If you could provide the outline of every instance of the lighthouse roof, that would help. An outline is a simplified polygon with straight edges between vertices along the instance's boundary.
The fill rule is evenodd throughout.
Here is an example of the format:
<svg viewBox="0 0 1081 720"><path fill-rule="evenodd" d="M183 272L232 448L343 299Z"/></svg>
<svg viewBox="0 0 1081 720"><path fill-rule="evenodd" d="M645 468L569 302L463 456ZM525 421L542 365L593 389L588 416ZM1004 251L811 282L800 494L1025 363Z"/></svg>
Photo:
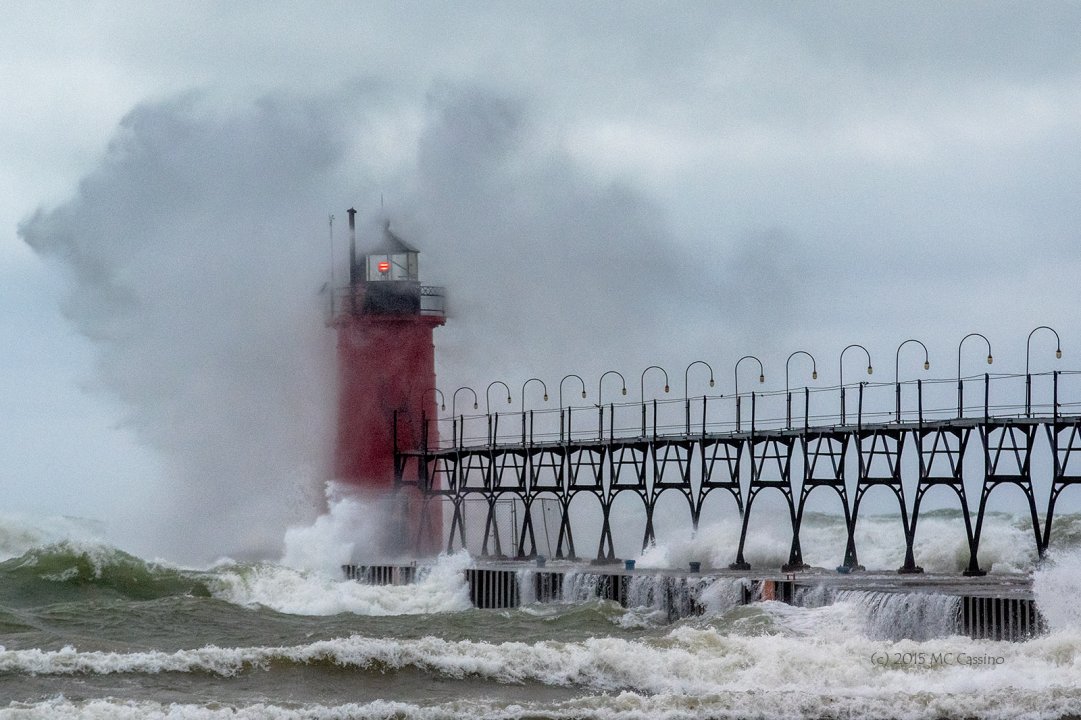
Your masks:
<svg viewBox="0 0 1081 720"><path fill-rule="evenodd" d="M390 222L389 220L384 223L380 237L369 250L369 254L392 254L419 253L419 251L390 230Z"/></svg>

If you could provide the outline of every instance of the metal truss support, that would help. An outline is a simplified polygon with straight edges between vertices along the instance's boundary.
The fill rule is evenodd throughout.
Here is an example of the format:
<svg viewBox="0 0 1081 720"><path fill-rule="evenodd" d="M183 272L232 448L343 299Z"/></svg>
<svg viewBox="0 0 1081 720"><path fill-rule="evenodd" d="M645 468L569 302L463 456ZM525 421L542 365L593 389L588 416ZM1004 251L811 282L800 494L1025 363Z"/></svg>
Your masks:
<svg viewBox="0 0 1081 720"><path fill-rule="evenodd" d="M845 567L851 570L859 568L855 553L854 535L860 506L865 495L873 487L885 487L893 493L898 501L906 545L904 565L897 571L902 574L922 573L923 569L915 564L913 551L914 523L909 522L901 471L901 464L906 434L904 430L887 427L878 428L860 428L853 437L858 457L858 477L848 533L848 541L852 556L846 551Z"/></svg>
<svg viewBox="0 0 1081 720"><path fill-rule="evenodd" d="M999 422L984 422L979 428L984 454L984 479L974 533L973 552L978 553L988 500L993 490L1001 485L1012 484L1018 486L1025 495L1029 506L1037 553L1042 559L1046 549L1043 543L1031 475L1031 459L1033 446L1039 424L1029 421L1015 422L1009 419Z"/></svg>
<svg viewBox="0 0 1081 720"><path fill-rule="evenodd" d="M750 438L746 441L752 461L752 470L748 490L747 503L743 515L736 560L728 567L738 570L747 570L751 568L744 556L744 551L753 501L761 491L767 488L777 488L785 498L790 512L790 519L794 537L796 530L796 514L790 474L791 462L796 436L775 436L758 439ZM771 477L769 470L774 470L777 474ZM798 547L798 539L794 542Z"/></svg>
<svg viewBox="0 0 1081 720"><path fill-rule="evenodd" d="M739 440L704 439L697 443L700 452L701 474L698 493L692 512L693 531L697 531L700 523L702 510L706 497L711 491L719 489L728 491L736 502L738 514L742 517L744 513L740 480L740 459L742 454L743 442Z"/></svg>
<svg viewBox="0 0 1081 720"><path fill-rule="evenodd" d="M847 538L844 560L841 567L848 571L861 568L857 559L854 538L854 525L851 517L845 481L845 461L850 433L843 431L834 431L805 436L802 443L804 466L804 475L794 522L792 543L788 563L783 567L793 569L803 569L807 567L803 560L800 535L806 502L811 491L819 487L830 488L839 494L843 509Z"/></svg>
<svg viewBox="0 0 1081 720"><path fill-rule="evenodd" d="M1075 417L1067 419L1056 416L1055 421L1045 426L1051 447L1053 459L1053 474L1051 490L1044 522L1042 545L1044 553L1050 545L1051 531L1056 502L1066 487L1081 484L1081 474L1071 470L1070 461L1081 454L1081 418Z"/></svg>
<svg viewBox="0 0 1081 720"><path fill-rule="evenodd" d="M644 548L655 542L655 534L653 519L657 501L663 492L670 489L679 491L687 500L691 513L693 523L695 506L691 476L691 461L694 443L680 440L653 443L650 449L650 456L652 460L652 481L644 498L646 505L647 521Z"/></svg>
<svg viewBox="0 0 1081 720"><path fill-rule="evenodd" d="M448 535L447 554L454 552L454 545L455 531L457 528L460 545L460 549L466 549L465 531L464 524L464 514L462 508L462 504L464 500L464 495L456 494L451 497L453 505L453 512L450 530Z"/></svg>
<svg viewBox="0 0 1081 720"><path fill-rule="evenodd" d="M494 554L496 558L505 558L502 549L498 524L495 514L495 504L498 496L496 493L486 492L484 496L487 503L487 508L485 526L484 530L481 554L485 558L490 557L489 550L489 538L494 537L495 552Z"/></svg>
<svg viewBox="0 0 1081 720"><path fill-rule="evenodd" d="M565 494L559 498L561 511L560 526L558 533L557 541L556 558L561 559L576 560L572 529L569 518L569 507L571 496L570 494ZM565 540L567 544L567 553L565 556L563 550Z"/></svg>
<svg viewBox="0 0 1081 720"><path fill-rule="evenodd" d="M920 506L924 496L932 487L943 486L952 489L959 498L969 549L969 564L963 574L967 576L981 576L987 574L978 565L975 536L965 489L963 470L965 453L973 424L963 424L959 421L931 426L921 425L916 432L916 442L919 459L920 470L911 523L911 532L908 542L910 547L914 539Z"/></svg>
<svg viewBox="0 0 1081 720"><path fill-rule="evenodd" d="M602 531L601 546L598 551L598 560L614 560L614 553L609 516L612 503L620 491L633 490L643 499L646 511L646 521L643 539L643 548L648 547L654 536L652 508L648 500L648 489L647 468L651 453L651 443L643 440L636 440L620 443L612 447L608 454L609 466L609 483L603 499L604 525ZM603 548L605 540L604 530L607 530L607 551Z"/></svg>
<svg viewBox="0 0 1081 720"><path fill-rule="evenodd" d="M614 544L611 529L610 516L611 506L614 496L607 496L603 493L597 493L601 503L602 513L602 528L597 551L597 560L615 562Z"/></svg>

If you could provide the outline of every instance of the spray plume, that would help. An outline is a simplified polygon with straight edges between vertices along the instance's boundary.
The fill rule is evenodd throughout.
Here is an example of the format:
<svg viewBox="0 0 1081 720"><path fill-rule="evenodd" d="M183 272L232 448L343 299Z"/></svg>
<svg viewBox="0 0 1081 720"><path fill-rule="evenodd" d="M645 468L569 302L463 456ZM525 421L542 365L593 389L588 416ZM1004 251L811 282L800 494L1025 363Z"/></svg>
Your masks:
<svg viewBox="0 0 1081 720"><path fill-rule="evenodd" d="M120 397L130 410L127 420L144 443L160 450L168 472L159 479L161 503L146 510L147 526L159 535L155 549L180 558L277 552L286 526L311 519L326 505L323 492L334 403L333 336L324 326L325 297L318 292L328 279L325 218L357 202L369 220L380 213L378 192L343 194L342 188L376 187L364 174L378 165L389 197L394 229L423 250L423 278L451 287L454 317L438 334L441 382L473 382L538 375L554 380L569 371L596 377L616 359L632 378L636 369L659 361L674 370L699 350L668 341L682 326L715 313L690 301L710 285L702 271L668 234L659 208L628 184L603 182L576 165L569 151L536 127L526 103L478 88L437 86L430 96L427 120L416 137L388 151L371 125L393 117L395 110L358 112L356 97L306 98L270 96L249 105L226 108L201 93L139 106L125 118L99 166L83 180L73 198L55 209L40 210L19 227L25 242L70 273L71 291L62 308L79 332L97 343L99 388ZM339 241L336 276L342 282L345 245ZM567 348L588 348L568 368Z"/></svg>
<svg viewBox="0 0 1081 720"><path fill-rule="evenodd" d="M336 106L309 100L267 98L238 111L223 113L203 95L190 94L176 100L139 106L126 116L98 167L82 181L74 197L54 210L40 210L20 226L21 236L41 255L62 265L71 277L71 291L61 308L77 329L98 346L97 387L118 396L130 410L126 420L142 441L160 450L168 470L158 482L161 502L144 510L152 549L190 560L223 553L262 554L279 545L284 525L320 508L332 369L319 289L326 276L325 238L316 232L313 218L323 216L328 192L335 187L347 137Z"/></svg>

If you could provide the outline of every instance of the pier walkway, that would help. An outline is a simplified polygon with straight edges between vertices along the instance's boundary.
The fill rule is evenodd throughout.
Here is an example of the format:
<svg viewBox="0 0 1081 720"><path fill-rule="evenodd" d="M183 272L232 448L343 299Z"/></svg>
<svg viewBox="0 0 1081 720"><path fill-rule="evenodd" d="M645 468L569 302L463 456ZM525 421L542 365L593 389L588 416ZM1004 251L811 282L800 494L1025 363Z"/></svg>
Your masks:
<svg viewBox="0 0 1081 720"><path fill-rule="evenodd" d="M913 548L925 495L940 488L959 505L970 556L965 575L980 576L979 547L991 495L1010 485L1019 490L1030 515L1035 549L1042 558L1051 544L1056 504L1065 489L1081 483L1081 372L1057 372L1041 374L990 375L942 380L851 385L726 396L686 396L677 400L646 398L643 376L642 399L633 403L603 403L603 375L595 406L565 407L561 381L559 410L526 409L512 414L488 413L419 419L421 430L419 447L395 447L395 476L398 486L418 488L428 499L453 505L446 549L466 545L464 501L480 499L487 504L482 555L504 556L498 533L491 533L497 503L510 497L523 508L512 555L524 559L538 555L533 507L539 498L557 503L560 517L554 558L576 559L573 501L580 496L595 497L602 519L596 559L614 561L612 506L621 493L639 497L646 513L642 547L656 541L655 512L661 495L671 492L685 497L689 523L696 529L706 513L706 499L718 491L731 497L743 524L731 569L741 571L751 569L743 553L753 522L777 523L777 517L756 517L753 506L762 492L780 493L787 507L792 539L786 571L805 569L800 534L809 495L820 488L838 497L846 528L842 569L860 569L854 532L866 494L877 487L894 497L905 544L905 559L899 573L920 573ZM395 428L415 420L396 412Z"/></svg>

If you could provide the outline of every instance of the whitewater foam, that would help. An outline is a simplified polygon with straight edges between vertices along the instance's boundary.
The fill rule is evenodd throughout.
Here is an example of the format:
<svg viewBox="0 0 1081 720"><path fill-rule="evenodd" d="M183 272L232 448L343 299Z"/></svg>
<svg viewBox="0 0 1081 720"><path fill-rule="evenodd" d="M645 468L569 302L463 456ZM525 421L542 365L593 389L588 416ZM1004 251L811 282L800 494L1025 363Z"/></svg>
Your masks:
<svg viewBox="0 0 1081 720"><path fill-rule="evenodd" d="M381 555L387 544L385 520L394 515L397 501L394 497L361 497L354 488L345 487L329 481L325 488L327 511L307 526L296 526L286 529L283 542L284 548L280 563L298 570L315 571L330 576L337 574L343 564L377 564L395 561L405 563L417 558L392 558Z"/></svg>
<svg viewBox="0 0 1081 720"><path fill-rule="evenodd" d="M371 585L343 579L340 567L336 569L336 576L269 563L250 565L220 566L208 584L212 594L217 598L245 607L266 607L286 614L324 616L346 613L361 615L394 615L427 614L467 610L472 606L462 571L473 563L465 552L455 554L442 556L432 565L418 568L416 583L407 586Z"/></svg>
<svg viewBox="0 0 1081 720"><path fill-rule="evenodd" d="M1065 631L1081 629L1081 605L1077 602L1081 594L1081 550L1050 553L1043 564L1033 575L1033 590L1038 608L1052 630Z"/></svg>
<svg viewBox="0 0 1081 720"><path fill-rule="evenodd" d="M329 663L353 670L391 672L412 668L450 678L474 677L505 683L531 682L580 687L589 692L626 693L634 711L689 712L692 706L710 716L757 717L787 713L800 717L876 715L882 717L1045 717L1049 707L1057 707L1065 713L1081 711L1077 680L1081 675L1081 633L1060 633L1023 643L973 641L955 637L923 642L875 640L855 633L839 636L772 634L748 636L725 634L713 628L683 625L660 637L631 640L608 637L566 643L547 641L534 643L450 641L432 637L404 640L355 636L290 647L217 648L212 646L175 652L121 653L25 650L0 651L0 671L47 675L196 672L227 676L254 671L272 672L280 663L313 664ZM882 653L912 658L941 655L1002 658L994 664L976 666L960 662L875 664L875 656ZM627 717L609 695L601 717Z"/></svg>
<svg viewBox="0 0 1081 720"><path fill-rule="evenodd" d="M692 561L702 562L705 568L724 568L734 560L741 529L739 518L728 518L700 526L696 534L685 528L669 532L657 543L646 548L636 562L640 568L684 568ZM1031 571L1038 559L1031 524L1026 516L989 512L981 537L979 558L982 568L995 573L1016 573ZM930 510L920 514L914 544L915 561L929 572L961 572L968 566L969 550L961 512L953 510ZM860 563L871 570L894 570L904 563L905 548L900 519L897 514L873 515L860 516L856 529L856 545ZM804 561L813 566L831 568L843 562L847 532L842 516L808 512L801 527L801 547ZM753 524L747 536L744 551L745 558L753 567L778 567L788 561L791 542L791 532L784 519L770 525ZM1061 545L1073 540L1071 516L1055 519L1062 530L1059 539Z"/></svg>
<svg viewBox="0 0 1081 720"><path fill-rule="evenodd" d="M798 718L896 718L900 720L931 720L944 717L970 717L991 720L1041 720L1071 717L1080 705L1069 691L1033 692L990 688L936 697L920 690L897 697L881 690L828 695L787 691L730 693L695 696L681 695L645 695L627 690L616 694L589 695L562 702L539 705L526 702L500 703L478 698L425 706L385 700L329 706L316 703L299 707L260 703L235 707L225 706L107 700L72 702L61 697L35 704L19 704L0 712L0 719L17 720L46 717L58 720L261 720L266 717L281 720L440 720L452 719L501 720L583 720L697 720L706 717L722 720L741 720L777 717Z"/></svg>

